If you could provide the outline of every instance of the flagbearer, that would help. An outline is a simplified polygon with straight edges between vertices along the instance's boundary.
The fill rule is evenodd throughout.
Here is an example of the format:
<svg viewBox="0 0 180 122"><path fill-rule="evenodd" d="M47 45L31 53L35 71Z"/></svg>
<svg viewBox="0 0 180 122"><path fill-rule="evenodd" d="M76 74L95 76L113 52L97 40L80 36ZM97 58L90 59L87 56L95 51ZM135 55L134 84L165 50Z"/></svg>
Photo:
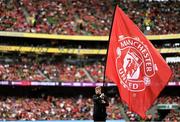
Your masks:
<svg viewBox="0 0 180 122"><path fill-rule="evenodd" d="M122 100L127 103L130 109L140 115L144 119L146 119L146 113L160 93L166 85L172 76L172 72L170 68L165 61L161 55L135 24L129 18L122 10L122 9L117 6L116 7L112 27L110 35L108 53L106 64L105 71L106 76L117 85Z"/></svg>
<svg viewBox="0 0 180 122"><path fill-rule="evenodd" d="M106 108L109 104L107 98L103 92L102 94L102 90L100 86L97 86L95 89L95 95L93 96L94 106L93 120L96 122L105 122L106 120L107 115L106 110Z"/></svg>

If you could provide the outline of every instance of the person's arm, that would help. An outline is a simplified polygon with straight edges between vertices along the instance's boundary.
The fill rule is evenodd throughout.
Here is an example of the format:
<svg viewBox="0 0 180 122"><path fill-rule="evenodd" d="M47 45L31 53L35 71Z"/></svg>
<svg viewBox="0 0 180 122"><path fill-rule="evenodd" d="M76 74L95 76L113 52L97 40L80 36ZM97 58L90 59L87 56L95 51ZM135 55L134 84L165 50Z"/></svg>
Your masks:
<svg viewBox="0 0 180 122"><path fill-rule="evenodd" d="M107 98L106 95L104 99L105 103L105 106L109 106L109 103Z"/></svg>
<svg viewBox="0 0 180 122"><path fill-rule="evenodd" d="M104 106L109 106L109 104L107 98L104 94L105 93L101 94L100 98L101 96L101 100L102 104L106 105Z"/></svg>
<svg viewBox="0 0 180 122"><path fill-rule="evenodd" d="M95 95L93 97L93 101L96 102L101 103L101 98L99 96Z"/></svg>

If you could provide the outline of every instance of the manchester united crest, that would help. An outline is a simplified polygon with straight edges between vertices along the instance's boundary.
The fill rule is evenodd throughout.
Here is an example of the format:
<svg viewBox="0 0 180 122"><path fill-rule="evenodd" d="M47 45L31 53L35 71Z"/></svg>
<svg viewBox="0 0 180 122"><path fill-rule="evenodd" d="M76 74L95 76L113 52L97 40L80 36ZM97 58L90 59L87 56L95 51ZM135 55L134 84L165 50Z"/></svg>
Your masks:
<svg viewBox="0 0 180 122"><path fill-rule="evenodd" d="M123 87L131 91L135 92L139 92L145 90L145 88L151 84L151 77L153 77L157 68L153 61L152 57L146 45L142 43L139 39L140 38L136 38L120 36L118 42L119 44L117 48L116 49L117 56L116 59L116 70L117 70L121 85L123 85Z"/></svg>

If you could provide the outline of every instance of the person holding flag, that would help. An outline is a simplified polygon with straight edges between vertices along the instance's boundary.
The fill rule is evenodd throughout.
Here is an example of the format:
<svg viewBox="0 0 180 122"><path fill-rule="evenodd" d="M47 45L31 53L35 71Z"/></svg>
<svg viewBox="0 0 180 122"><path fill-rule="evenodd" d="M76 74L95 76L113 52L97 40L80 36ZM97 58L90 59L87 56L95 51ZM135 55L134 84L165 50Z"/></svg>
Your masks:
<svg viewBox="0 0 180 122"><path fill-rule="evenodd" d="M121 98L128 106L130 110L140 115L144 120L146 117L146 113L158 96L165 86L166 86L172 75L172 71L160 54L151 43L143 34L140 30L129 18L118 6L116 6L114 15L113 22L109 39L109 45L105 70L105 75L117 85Z"/></svg>
<svg viewBox="0 0 180 122"><path fill-rule="evenodd" d="M99 86L98 85L95 89L95 95L93 97L94 107L93 116L93 120L96 122L105 122L106 120L107 115L106 110L106 108L109 104L107 98L103 92L102 94L102 88Z"/></svg>

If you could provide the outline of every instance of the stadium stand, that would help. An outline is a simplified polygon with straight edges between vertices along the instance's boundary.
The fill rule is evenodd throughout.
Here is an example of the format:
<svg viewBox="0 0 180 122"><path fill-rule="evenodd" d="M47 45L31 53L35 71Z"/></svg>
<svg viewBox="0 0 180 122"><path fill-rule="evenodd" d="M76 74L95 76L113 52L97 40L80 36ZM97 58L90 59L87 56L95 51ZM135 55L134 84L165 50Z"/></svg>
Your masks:
<svg viewBox="0 0 180 122"><path fill-rule="evenodd" d="M69 90L69 94L68 91L60 91L59 88L51 88L51 90L48 88L38 88L40 87L25 88L25 89L19 87L17 88L2 88L1 86L0 108L0 121L5 120L59 120L92 120L93 110L93 106L92 95L86 95L92 92L92 89L88 90L85 89L83 93L79 94L78 92L70 93L71 92L75 90L72 88L61 88L64 89ZM109 105L107 109L108 119L112 119L119 120L123 118L120 111L120 105L119 98L115 96L111 96L113 97L109 97ZM8 91L6 89L10 89L17 90L13 92L15 93ZM19 91L23 90L23 92L19 92ZM6 93L2 92L7 91ZM74 96L72 95L75 94Z"/></svg>
<svg viewBox="0 0 180 122"><path fill-rule="evenodd" d="M108 37L110 30L114 6L117 3L137 25L141 29L143 33L150 36L147 37L162 55L164 59L171 58L178 58L180 53L180 45L179 41L180 37L180 16L180 2L177 0L169 1L171 0L158 1L146 0L108 0L102 1L92 0L88 1L84 0L33 0L0 0L0 120L60 120L91 120L93 105L91 97L96 85L92 85L90 88L84 85L73 87L71 83L102 83L103 81L105 62L105 56L108 43ZM168 122L173 121L180 121L180 114L179 110L180 100L178 87L180 86L180 60L166 60L173 72L173 77L169 82L176 85L168 85L165 89L167 93L176 94L174 95L164 93L155 102L147 116L149 121L164 121ZM129 110L128 107L123 105L116 91L114 96L109 96L110 105L107 110L109 120L119 120L123 119L129 121L140 121L141 119L138 115ZM46 84L41 84L38 87L37 82L53 83L60 83L51 88ZM109 86L107 94L113 91L113 86ZM54 91L53 95L44 95L44 93ZM69 83L69 86L59 85L61 83ZM30 84L31 81L37 81L34 85ZM108 84L113 82L106 78ZM18 94L28 93L19 97ZM44 90L40 89L40 86L47 89ZM58 87L57 93L54 87ZM176 105L174 110L172 105ZM42 94L37 96L40 91ZM72 91L68 89L72 87ZM87 95L80 95L85 93ZM8 95L14 93L14 95ZM74 96L71 94L77 94ZM25 90L32 89L29 91ZM58 93L63 91L63 93Z"/></svg>
<svg viewBox="0 0 180 122"><path fill-rule="evenodd" d="M165 117L163 121L168 122L172 121L176 122L180 121L180 113L178 111L172 110L171 110L169 114Z"/></svg>
<svg viewBox="0 0 180 122"><path fill-rule="evenodd" d="M82 98L77 99L73 98L57 98L51 97L52 101L41 99L43 98L26 98L8 97L7 99L5 98L1 98L0 103L1 111L0 109L1 115L0 120L88 120L92 119L92 114L93 109L92 104L92 99ZM122 119L121 115L120 114L120 109L118 108L117 101L116 101L112 103L111 102L109 108L107 109L108 113L108 119ZM114 101L114 98L112 98L112 101Z"/></svg>
<svg viewBox="0 0 180 122"><path fill-rule="evenodd" d="M155 102L153 106L161 104L171 105L173 104L177 104L179 107L180 101L180 97L178 96L169 96L165 95L160 97L155 101ZM166 114L163 121L179 121L180 119L180 117L178 113L179 109L170 109L170 113L169 111L168 114ZM141 119L138 115L129 110L127 106L122 106L125 108L125 112L127 116L128 116L130 121L140 121ZM154 112L154 116L153 113L148 113L147 116L147 120L149 121L153 119L154 120L159 121L161 120L160 115L160 113L158 113L157 109L152 112Z"/></svg>
<svg viewBox="0 0 180 122"><path fill-rule="evenodd" d="M104 70L104 63L98 61L90 63L86 63L79 65L75 64L71 64L67 62L58 62L56 58L56 63L53 63L54 61L50 62L49 60L45 58L45 61L35 61L37 60L41 60L41 58L35 60L35 59L28 57L23 56L18 59L18 62L10 63L1 62L0 69L0 77L1 81L5 80L10 81L19 81L23 80L32 81L49 81L54 82L52 81L61 82L103 82ZM169 63L169 64L171 68L174 73L173 78L170 82L179 82L180 80L180 73L179 75L180 69L180 63L176 62L178 63ZM106 82L112 82L108 79L106 79ZM9 57L9 61L13 59ZM3 59L4 58L0 59L3 60Z"/></svg>
<svg viewBox="0 0 180 122"><path fill-rule="evenodd" d="M3 0L0 3L1 7L0 12L1 13L0 30L3 31L29 32L36 33L51 33L69 35L109 35L113 12L113 7L117 2L128 15L138 26L145 34L155 35L160 34L171 34L180 33L179 28L179 17L177 17L179 14L179 8L180 4L178 0L172 1L145 1L147 2L139 1L134 1L114 0L116 1L109 0L100 2L94 1L96 0L86 1L81 0L77 1L71 0L72 1L56 0L53 1L49 0L17 0L19 1L11 0L7 1Z"/></svg>
<svg viewBox="0 0 180 122"><path fill-rule="evenodd" d="M162 104L171 104L175 103L180 104L180 97L178 96L162 96L164 97L159 97L157 101L157 103Z"/></svg>
<svg viewBox="0 0 180 122"><path fill-rule="evenodd" d="M51 95L45 96L43 93L42 95L38 97L28 96L8 96L10 97L5 96L1 96L0 99L0 120L90 120L92 119L93 111L93 106L92 99L89 97L85 97L81 95L74 97L61 97L49 96ZM108 119L118 120L124 118L121 114L121 103L118 97L109 97L109 100L110 104L107 109ZM179 104L180 102L180 97L178 96L163 96L159 98L158 98L156 102L155 103L156 105L161 104L170 104L174 103ZM178 110L173 110L173 109L165 116L164 120L173 121L178 121L180 120ZM130 121L137 121L141 120L139 116L136 114L128 110L129 109L125 106L124 105L125 111L125 112L129 118ZM152 120L152 115L153 117L152 113L148 115L148 120ZM156 115L153 119L156 120L160 120L158 115Z"/></svg>

